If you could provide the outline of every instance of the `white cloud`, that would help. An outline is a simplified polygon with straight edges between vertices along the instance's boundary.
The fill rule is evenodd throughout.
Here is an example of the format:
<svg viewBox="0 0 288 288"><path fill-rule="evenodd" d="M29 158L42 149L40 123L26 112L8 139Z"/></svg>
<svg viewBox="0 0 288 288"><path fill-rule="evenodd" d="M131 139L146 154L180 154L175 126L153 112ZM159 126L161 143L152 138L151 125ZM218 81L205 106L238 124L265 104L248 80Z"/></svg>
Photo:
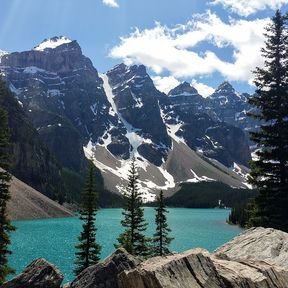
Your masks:
<svg viewBox="0 0 288 288"><path fill-rule="evenodd" d="M210 96L215 90L215 89L203 83L198 82L196 79L193 79L191 83L192 86L197 89L197 90L201 96L206 97Z"/></svg>
<svg viewBox="0 0 288 288"><path fill-rule="evenodd" d="M209 75L215 72L219 72L222 76L228 80L238 80L250 82L253 76L251 72L257 66L263 66L263 61L261 57L260 49L264 44L264 27L268 24L268 19L257 19L252 21L244 20L235 20L231 19L228 23L223 22L217 15L210 12L200 15L198 15L186 24L170 28L162 26L157 22L155 28L142 30L137 29L129 35L121 38L121 42L110 51L110 56L114 58L120 58L127 64L143 64L147 66L160 76L163 71L169 71L174 78L189 77L193 78L202 75ZM222 60L219 52L222 47L228 47L232 49L231 57L232 61ZM196 45L204 42L204 44L208 42L218 49L205 50L200 53L195 50Z"/></svg>
<svg viewBox="0 0 288 288"><path fill-rule="evenodd" d="M230 9L234 12L242 16L248 16L257 12L258 11L264 10L269 8L275 10L288 3L288 0L213 0L211 4L221 4L226 8Z"/></svg>
<svg viewBox="0 0 288 288"><path fill-rule="evenodd" d="M163 77L159 76L156 76L152 77L154 84L158 90L167 94L170 90L174 88L180 84L180 81L175 78L176 77L171 76Z"/></svg>
<svg viewBox="0 0 288 288"><path fill-rule="evenodd" d="M104 4L110 7L117 8L119 7L119 4L115 1L117 0L102 0L103 4Z"/></svg>

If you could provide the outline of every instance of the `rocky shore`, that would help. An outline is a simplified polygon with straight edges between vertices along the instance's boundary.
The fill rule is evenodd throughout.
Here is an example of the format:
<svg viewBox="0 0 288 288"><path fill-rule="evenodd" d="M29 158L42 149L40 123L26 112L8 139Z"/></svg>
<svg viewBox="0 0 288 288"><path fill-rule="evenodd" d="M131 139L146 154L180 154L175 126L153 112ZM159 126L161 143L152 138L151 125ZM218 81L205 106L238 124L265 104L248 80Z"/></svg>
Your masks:
<svg viewBox="0 0 288 288"><path fill-rule="evenodd" d="M172 254L165 257L156 257L142 261L129 254L123 249L119 249L100 263L86 269L72 282L64 285L65 288L170 288L178 287L187 288L272 288L288 288L288 233L273 229L253 228L246 231L211 253L204 249L198 248L177 254ZM1 288L38 288L42 287L49 288L60 288L63 280L63 276L58 268L43 259L37 259L27 266L23 272L10 281L3 284Z"/></svg>

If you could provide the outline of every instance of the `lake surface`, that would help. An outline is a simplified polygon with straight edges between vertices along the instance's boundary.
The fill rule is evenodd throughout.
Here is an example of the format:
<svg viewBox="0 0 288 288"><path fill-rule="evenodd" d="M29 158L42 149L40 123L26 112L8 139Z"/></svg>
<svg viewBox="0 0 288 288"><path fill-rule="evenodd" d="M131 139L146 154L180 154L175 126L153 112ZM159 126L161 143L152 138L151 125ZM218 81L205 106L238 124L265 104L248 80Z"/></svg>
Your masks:
<svg viewBox="0 0 288 288"><path fill-rule="evenodd" d="M74 247L78 242L77 238L81 230L81 221L76 217L71 218L62 218L38 220L14 221L13 223L18 229L11 234L11 249L13 253L10 257L10 265L15 269L17 273L21 272L26 265L36 258L42 257L58 266L65 276L65 282L70 281L75 278L73 274L75 256L74 255L75 251ZM239 227L228 225L225 222L230 211L219 209L198 209L170 208L168 216L168 221L172 231L171 236L175 238L171 245L171 250L181 252L191 248L200 247L212 251L238 234L242 231ZM116 239L122 230L120 223L122 209L101 209L97 215L97 225L98 229L97 234L98 243L102 244L102 258L104 258L115 250L113 244L116 243ZM154 221L155 212L153 208L145 208L145 217L149 225L147 235L153 235L155 226Z"/></svg>

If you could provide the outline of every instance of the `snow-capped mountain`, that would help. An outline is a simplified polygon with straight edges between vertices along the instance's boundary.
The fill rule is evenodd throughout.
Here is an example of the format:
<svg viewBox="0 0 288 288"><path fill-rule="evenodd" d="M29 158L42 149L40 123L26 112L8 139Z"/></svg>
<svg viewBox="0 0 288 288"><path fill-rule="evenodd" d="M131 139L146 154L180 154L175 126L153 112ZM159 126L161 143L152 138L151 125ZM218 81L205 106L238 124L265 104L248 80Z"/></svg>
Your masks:
<svg viewBox="0 0 288 288"><path fill-rule="evenodd" d="M234 106L234 119L238 111L239 103L234 105L238 100L247 103L243 96L237 95L229 83L224 83L207 99L203 98L196 89L184 82L166 95L158 91L143 65L136 65L129 67L123 64L118 65L106 73L99 75L89 58L84 56L78 43L62 36L44 40L41 44L29 51L6 54L1 56L0 72L7 81L11 90L33 122L43 140L61 164L77 171L81 171L84 157L83 148L87 157L94 157L94 162L101 171L107 188L112 191L119 192L127 179L127 172L129 168L129 160L134 155L137 159L142 187L148 200L152 200L159 189L175 192L181 182L220 181L234 187L246 187L245 179L228 168L237 165L247 165L251 157L246 136L241 129L231 123L222 109L225 105L231 115Z"/></svg>

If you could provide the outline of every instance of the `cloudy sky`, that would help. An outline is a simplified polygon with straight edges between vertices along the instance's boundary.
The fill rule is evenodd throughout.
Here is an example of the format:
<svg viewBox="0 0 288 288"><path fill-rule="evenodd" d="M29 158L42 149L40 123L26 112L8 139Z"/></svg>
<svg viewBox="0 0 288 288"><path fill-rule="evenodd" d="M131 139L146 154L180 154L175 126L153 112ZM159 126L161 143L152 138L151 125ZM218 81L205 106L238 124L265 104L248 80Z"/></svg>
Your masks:
<svg viewBox="0 0 288 288"><path fill-rule="evenodd" d="M1 0L0 19L0 49L7 52L29 50L46 38L63 35L79 42L85 55L89 57L100 72L104 72L121 62L131 65L140 63L146 65L150 74L158 88L163 91L168 91L182 81L188 81L205 96L209 95L222 81L229 80L239 92L253 92L253 75L251 71L257 66L263 65L259 50L263 45L263 31L274 11L279 8L284 12L288 11L288 0L84 0Z"/></svg>

